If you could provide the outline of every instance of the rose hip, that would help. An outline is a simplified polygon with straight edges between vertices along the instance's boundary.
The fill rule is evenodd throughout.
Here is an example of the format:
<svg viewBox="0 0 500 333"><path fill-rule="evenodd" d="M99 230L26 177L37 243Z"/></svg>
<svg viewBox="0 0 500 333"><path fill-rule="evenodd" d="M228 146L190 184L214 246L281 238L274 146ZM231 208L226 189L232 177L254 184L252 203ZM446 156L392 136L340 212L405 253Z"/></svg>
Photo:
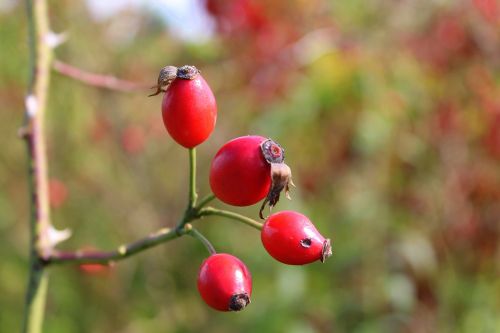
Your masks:
<svg viewBox="0 0 500 333"><path fill-rule="evenodd" d="M193 148L206 140L210 135L214 129L217 116L217 107L215 98L210 88L196 67L192 66L183 66L174 71L175 67L171 66L166 66L160 73L158 80L157 90L156 94L162 91L165 92L162 103L162 115L164 124L168 132L176 142L186 148Z"/></svg>
<svg viewBox="0 0 500 333"><path fill-rule="evenodd" d="M323 262L332 254L331 249L330 240L323 237L307 217L302 214L292 211L281 211L270 216L266 219L261 232L261 239L265 248L270 255L277 260L283 263L293 265L301 265L310 263L319 260Z"/></svg>
<svg viewBox="0 0 500 333"><path fill-rule="evenodd" d="M202 263L198 277L198 289L201 296L206 303L211 307L220 311L239 311L244 309L250 302L250 298L252 290L252 281L250 272L240 259L228 254L221 253L217 254L213 254Z"/></svg>

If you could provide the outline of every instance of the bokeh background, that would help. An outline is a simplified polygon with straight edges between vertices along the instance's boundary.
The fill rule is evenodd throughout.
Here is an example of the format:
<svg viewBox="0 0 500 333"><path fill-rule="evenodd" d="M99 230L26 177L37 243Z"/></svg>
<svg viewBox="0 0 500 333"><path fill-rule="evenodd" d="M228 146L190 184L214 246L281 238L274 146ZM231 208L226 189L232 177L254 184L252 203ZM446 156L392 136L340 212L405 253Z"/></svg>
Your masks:
<svg viewBox="0 0 500 333"><path fill-rule="evenodd" d="M148 85L154 84L159 69L166 65L196 64L216 94L220 114L214 134L198 148L200 195L209 193L207 178L210 160L223 143L236 136L255 134L271 137L283 145L297 185L291 202L282 199L276 209L295 209L308 215L324 235L333 239L334 255L324 264L317 263L302 267L285 266L271 259L261 246L258 232L230 220L212 217L196 223L220 252L229 252L241 258L252 271L254 282L253 303L242 313L217 313L200 300L195 285L198 268L207 251L189 236L170 242L106 269L64 266L52 269L44 332L219 332L500 332L500 260L499 243L500 195L500 3L494 0L422 1L373 0L327 1L316 0L270 1L247 0L133 1L49 1L52 30L68 33L68 41L56 49L56 58L81 68ZM148 90L124 93L91 87L55 73L52 77L47 117L53 221L58 229L71 228L74 236L60 248L111 248L138 238L164 226L174 226L187 200L187 152L172 141L164 130L160 114L161 97L147 98ZM28 75L27 25L24 1L4 0L0 1L0 131L4 139L0 159L0 332L19 332L27 277L28 237L28 205L25 147L15 134L21 123ZM259 208L230 208L256 218Z"/></svg>

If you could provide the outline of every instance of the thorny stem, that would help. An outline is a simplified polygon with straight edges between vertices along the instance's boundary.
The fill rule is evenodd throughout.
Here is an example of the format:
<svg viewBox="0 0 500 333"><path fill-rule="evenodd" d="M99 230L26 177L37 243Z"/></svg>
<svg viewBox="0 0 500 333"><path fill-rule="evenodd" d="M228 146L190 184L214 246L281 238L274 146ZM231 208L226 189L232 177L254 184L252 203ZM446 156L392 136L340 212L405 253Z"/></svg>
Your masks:
<svg viewBox="0 0 500 333"><path fill-rule="evenodd" d="M213 246L204 235L200 233L197 229L191 227L188 232L189 235L199 240L206 248L210 254L211 255L217 254L216 253L215 249ZM185 226L190 226L190 224L189 224Z"/></svg>
<svg viewBox="0 0 500 333"><path fill-rule="evenodd" d="M215 215L225 217L241 222L250 226L258 230L261 230L263 225L260 223L250 218L231 211L222 210L211 207L204 207L206 208L202 208L199 212L199 216L206 216Z"/></svg>
<svg viewBox="0 0 500 333"><path fill-rule="evenodd" d="M25 122L23 127L20 131L26 141L28 157L28 172L31 208L30 225L30 256L29 277L23 321L22 332L27 333L39 333L42 329L45 303L48 284L48 276L42 264L41 258L50 255L52 246L48 236L50 226L50 214L48 200L48 182L46 148L44 132L44 118L49 80L52 52L46 41L49 31L47 5L45 0L26 0L28 23L30 55L30 78L26 102Z"/></svg>
<svg viewBox="0 0 500 333"><path fill-rule="evenodd" d="M32 226L35 232L36 249L41 256L47 256L51 249L48 235L50 224L50 212L48 198L48 180L46 146L44 126L44 120L50 72L51 50L45 42L46 35L49 33L47 11L45 0L37 0L33 2L28 0L29 22L34 25L35 36L30 39L33 43L35 58L31 72L30 85L26 99L26 115L25 122L22 132L26 141L28 152L29 171L32 209L33 209Z"/></svg>

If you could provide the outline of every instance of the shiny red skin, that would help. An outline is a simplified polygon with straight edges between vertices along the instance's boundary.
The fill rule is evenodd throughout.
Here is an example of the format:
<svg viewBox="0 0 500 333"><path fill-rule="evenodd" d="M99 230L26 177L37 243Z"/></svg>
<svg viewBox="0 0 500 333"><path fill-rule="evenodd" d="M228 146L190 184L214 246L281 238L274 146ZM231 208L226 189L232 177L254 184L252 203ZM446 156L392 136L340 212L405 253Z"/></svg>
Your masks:
<svg viewBox="0 0 500 333"><path fill-rule="evenodd" d="M209 180L212 191L218 199L228 204L236 206L248 206L256 203L263 199L267 194L271 185L270 166L266 161L261 151L260 144L267 139L260 136L244 136L233 139L222 146L215 156L211 164Z"/></svg>
<svg viewBox="0 0 500 333"><path fill-rule="evenodd" d="M217 115L217 107L215 98L209 86L199 73L193 80L177 78L171 83L163 97L162 106L162 111L163 121L168 132L175 141L186 148L192 148L204 142L210 135L215 127Z"/></svg>
<svg viewBox="0 0 500 333"><path fill-rule="evenodd" d="M231 297L236 294L246 293L250 298L252 290L252 280L250 272L241 260L231 255L222 253L212 255L203 262L199 271L197 284L199 292L204 301L211 307L220 311L230 311L229 307L230 303Z"/></svg>
<svg viewBox="0 0 500 333"><path fill-rule="evenodd" d="M323 247L325 239L317 230L310 220L302 214L292 211L283 211L270 215L266 220L261 231L261 238L263 245L268 253L277 260L283 263L291 265L301 265L310 263L321 259ZM300 242L306 238L308 238L312 241L309 247L304 247Z"/></svg>

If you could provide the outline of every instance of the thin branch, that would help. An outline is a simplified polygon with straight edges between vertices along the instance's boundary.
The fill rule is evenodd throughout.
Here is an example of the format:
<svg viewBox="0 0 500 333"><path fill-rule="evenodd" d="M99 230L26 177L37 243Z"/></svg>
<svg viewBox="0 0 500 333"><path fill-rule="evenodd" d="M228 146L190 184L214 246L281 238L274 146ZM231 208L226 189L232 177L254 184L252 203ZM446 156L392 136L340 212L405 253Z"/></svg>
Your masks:
<svg viewBox="0 0 500 333"><path fill-rule="evenodd" d="M194 209L191 211L186 211L184 216L175 229L164 228L143 238L132 243L121 245L117 249L110 251L94 251L56 252L43 262L44 265L61 264L82 264L93 263L108 264L112 262L121 260L139 253L150 248L188 234L202 241L210 253L215 253L213 247L208 240L196 230L192 226L189 222L200 218L204 216L216 215L230 218L248 225L260 230L262 229L262 224L248 217L229 211L221 210L211 207L206 207L200 210Z"/></svg>
<svg viewBox="0 0 500 333"><path fill-rule="evenodd" d="M150 88L148 85L142 84L120 79L113 76L92 73L73 66L56 59L53 63L53 69L57 72L61 74L84 83L91 86L124 92L143 91Z"/></svg>
<svg viewBox="0 0 500 333"><path fill-rule="evenodd" d="M211 255L216 254L216 253L215 249L208 239L200 232L196 229L191 227L188 233L191 236L199 240L206 248L210 254Z"/></svg>
<svg viewBox="0 0 500 333"><path fill-rule="evenodd" d="M119 246L117 249L110 251L97 251L57 252L45 261L45 265L56 264L66 264L70 263L74 264L91 263L95 263L108 264L112 262L119 261L155 246L175 239L191 231L188 223L184 228L179 230L175 229L164 228L157 231L144 238L129 244Z"/></svg>
<svg viewBox="0 0 500 333"><path fill-rule="evenodd" d="M200 200L198 204L196 206L196 210L198 210L198 211L209 203L216 198L214 194L212 193L210 193Z"/></svg>
<svg viewBox="0 0 500 333"><path fill-rule="evenodd" d="M224 217L232 219L241 222L259 230L261 230L263 225L260 223L248 217L230 211L222 210L211 207L205 207L199 211L199 216L206 216L215 215Z"/></svg>
<svg viewBox="0 0 500 333"><path fill-rule="evenodd" d="M28 90L26 98L25 122L21 132L26 141L28 160L28 172L31 208L30 227L30 267L22 332L29 333L37 333L41 332L43 321L45 302L48 284L48 276L41 262L42 258L49 256L52 249L49 236L50 224L50 211L48 199L48 180L46 146L44 126L44 119L50 74L50 66L52 55L52 50L46 42L46 36L50 33L46 0L26 0L28 23L30 55L30 77Z"/></svg>

